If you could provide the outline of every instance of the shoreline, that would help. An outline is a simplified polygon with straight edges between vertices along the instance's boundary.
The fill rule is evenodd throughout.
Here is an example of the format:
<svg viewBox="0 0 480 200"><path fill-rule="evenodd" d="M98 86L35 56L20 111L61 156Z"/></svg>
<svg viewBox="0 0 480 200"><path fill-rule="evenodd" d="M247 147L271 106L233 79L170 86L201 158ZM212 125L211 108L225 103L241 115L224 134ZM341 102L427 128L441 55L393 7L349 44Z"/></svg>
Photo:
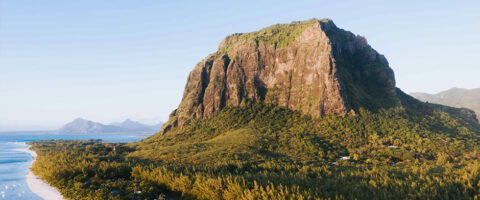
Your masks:
<svg viewBox="0 0 480 200"><path fill-rule="evenodd" d="M55 200L64 200L63 196L61 194L58 190L42 180L37 176L29 169L29 171L25 176L27 184L30 190L38 196L42 198L42 199ZM15 150L25 152L31 155L33 159L33 160L30 164L30 168L35 161L37 156L37 154L34 150L30 150L30 145L27 145L28 149L17 149Z"/></svg>

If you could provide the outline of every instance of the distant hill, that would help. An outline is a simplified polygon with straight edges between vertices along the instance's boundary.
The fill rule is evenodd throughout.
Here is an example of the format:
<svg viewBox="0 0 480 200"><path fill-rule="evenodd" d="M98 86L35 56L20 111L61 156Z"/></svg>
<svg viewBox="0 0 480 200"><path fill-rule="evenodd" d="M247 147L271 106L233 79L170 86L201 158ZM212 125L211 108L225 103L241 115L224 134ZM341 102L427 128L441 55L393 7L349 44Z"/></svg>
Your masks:
<svg viewBox="0 0 480 200"><path fill-rule="evenodd" d="M455 88L451 88L451 89L434 94L422 93L421 92L411 93L410 95L420 100L425 101L432 103L436 103L459 108L467 108L476 112L477 118L480 117L480 88L472 89Z"/></svg>
<svg viewBox="0 0 480 200"><path fill-rule="evenodd" d="M119 127L125 130L132 131L159 131L161 128L163 124L163 122L159 122L158 124L152 125L147 125L136 121L132 121L131 119L126 119L125 121L118 123L112 123L109 125Z"/></svg>
<svg viewBox="0 0 480 200"><path fill-rule="evenodd" d="M63 126L59 129L55 131L55 133L68 134L85 134L108 133L124 133L131 132L146 133L150 133L155 132L160 130L163 123L161 123L154 125L147 125L137 122L128 119L122 122L118 123L114 123L107 125L100 123L80 118L78 118Z"/></svg>

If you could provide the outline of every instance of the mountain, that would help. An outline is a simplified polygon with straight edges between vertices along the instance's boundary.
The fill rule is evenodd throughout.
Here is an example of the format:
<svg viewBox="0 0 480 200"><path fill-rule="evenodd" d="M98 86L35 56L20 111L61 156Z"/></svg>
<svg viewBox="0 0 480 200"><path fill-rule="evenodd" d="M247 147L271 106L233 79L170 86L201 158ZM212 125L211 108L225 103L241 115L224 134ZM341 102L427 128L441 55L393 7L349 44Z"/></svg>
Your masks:
<svg viewBox="0 0 480 200"><path fill-rule="evenodd" d="M480 88L473 89L451 88L451 89L434 94L422 93L421 92L411 93L409 94L416 98L423 101L445 105L460 108L465 108L472 109L476 114L477 118L480 118Z"/></svg>
<svg viewBox="0 0 480 200"><path fill-rule="evenodd" d="M128 119L120 123L113 123L109 125L105 125L100 123L87 120L80 118L78 118L63 126L59 129L55 131L56 133L67 134L85 134L108 133L120 133L135 132L142 133L147 132L151 133L159 131L161 128L162 123L154 125L147 125L136 122Z"/></svg>
<svg viewBox="0 0 480 200"><path fill-rule="evenodd" d="M160 130L162 125L163 125L163 122L159 122L158 124L152 125L148 125L135 121L130 120L132 119L126 119L126 120L122 122L112 123L110 125L119 127L125 130L132 131L158 131Z"/></svg>
<svg viewBox="0 0 480 200"><path fill-rule="evenodd" d="M258 102L275 105L298 111L316 117L328 114L343 115L354 114L361 108L375 111L381 108L400 106L402 93L395 86L394 73L385 57L373 49L367 42L365 38L339 28L329 19L314 19L302 22L294 22L290 24L274 25L256 32L241 34L234 34L227 37L219 44L218 51L208 56L195 67L188 77L182 100L178 108L171 113L170 118L164 126L163 133L173 127L181 126L193 120L209 118L215 113L228 106L238 106L248 102Z"/></svg>
<svg viewBox="0 0 480 200"><path fill-rule="evenodd" d="M122 128L116 126L106 125L100 123L87 120L81 118L77 118L71 122L66 124L56 131L56 133L69 134L87 134L98 133L119 132L123 132Z"/></svg>
<svg viewBox="0 0 480 200"><path fill-rule="evenodd" d="M419 101L396 88L394 74L385 58L368 45L365 38L339 28L329 19L313 20L274 25L255 32L231 35L221 42L217 52L211 54L197 65L189 75L182 100L160 132L138 142L126 144L101 143L93 141L53 141L33 142L32 148L40 154L31 170L60 190L69 199L255 199L261 200L278 199L472 199L480 197L480 126L473 111Z"/></svg>

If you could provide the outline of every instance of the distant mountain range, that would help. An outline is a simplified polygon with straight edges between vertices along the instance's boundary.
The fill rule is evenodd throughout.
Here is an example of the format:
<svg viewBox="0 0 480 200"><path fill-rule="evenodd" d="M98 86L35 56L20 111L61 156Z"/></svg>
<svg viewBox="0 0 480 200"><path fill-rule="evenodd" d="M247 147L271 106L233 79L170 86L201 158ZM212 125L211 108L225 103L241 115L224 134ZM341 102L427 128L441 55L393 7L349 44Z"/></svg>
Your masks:
<svg viewBox="0 0 480 200"><path fill-rule="evenodd" d="M418 92L414 93L410 93L410 95L420 100L425 101L432 103L441 104L454 107L463 108L467 108L476 112L477 118L480 117L480 88L470 89L457 88L453 88L448 90L440 92L436 94L431 94Z"/></svg>
<svg viewBox="0 0 480 200"><path fill-rule="evenodd" d="M160 130L163 123L161 122L155 125L148 125L144 124L128 119L122 122L108 124L108 125L88 120L80 118L78 118L63 126L59 129L55 131L55 133L64 134L85 134L108 133L127 133L131 132L142 133L152 133L156 132Z"/></svg>

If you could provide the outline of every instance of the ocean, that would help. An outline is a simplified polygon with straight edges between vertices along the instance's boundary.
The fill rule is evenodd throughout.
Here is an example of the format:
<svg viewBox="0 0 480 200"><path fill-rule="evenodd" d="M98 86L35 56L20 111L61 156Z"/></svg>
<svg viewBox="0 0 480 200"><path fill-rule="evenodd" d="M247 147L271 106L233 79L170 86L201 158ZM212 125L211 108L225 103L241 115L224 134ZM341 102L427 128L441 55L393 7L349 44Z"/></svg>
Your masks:
<svg viewBox="0 0 480 200"><path fill-rule="evenodd" d="M101 139L105 142L136 142L148 136L144 135L118 134L90 134L76 135L68 134L70 135L54 134L35 134L13 133L0 133L0 200L15 200L19 199L30 200L42 200L37 195L30 191L26 183L25 176L29 170L30 165L33 159L28 153L18 149L29 149L25 142L55 139L80 139L84 140L93 139Z"/></svg>

